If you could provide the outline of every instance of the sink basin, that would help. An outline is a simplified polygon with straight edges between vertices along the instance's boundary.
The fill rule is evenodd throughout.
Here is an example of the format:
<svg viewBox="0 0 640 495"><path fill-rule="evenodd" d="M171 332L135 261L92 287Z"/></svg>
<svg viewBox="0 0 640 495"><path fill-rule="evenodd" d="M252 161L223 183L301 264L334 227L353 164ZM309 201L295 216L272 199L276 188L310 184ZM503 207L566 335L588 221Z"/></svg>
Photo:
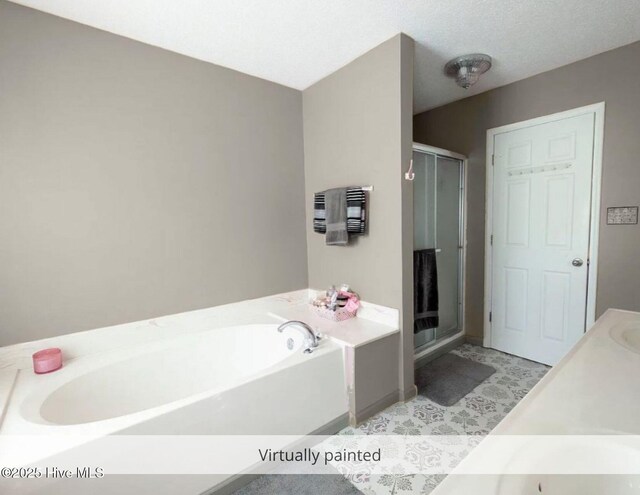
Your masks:
<svg viewBox="0 0 640 495"><path fill-rule="evenodd" d="M630 475L542 475L538 476L530 475L522 476L513 475L502 477L497 494L522 495L637 495L640 491L640 476Z"/></svg>
<svg viewBox="0 0 640 495"><path fill-rule="evenodd" d="M520 451L507 464L506 473L522 473L501 475L496 495L640 495L640 447L635 437L615 436L567 436L563 437L552 437L549 442L531 446Z"/></svg>
<svg viewBox="0 0 640 495"><path fill-rule="evenodd" d="M636 353L640 354L640 323L622 323L611 328L610 333L613 340L622 346Z"/></svg>

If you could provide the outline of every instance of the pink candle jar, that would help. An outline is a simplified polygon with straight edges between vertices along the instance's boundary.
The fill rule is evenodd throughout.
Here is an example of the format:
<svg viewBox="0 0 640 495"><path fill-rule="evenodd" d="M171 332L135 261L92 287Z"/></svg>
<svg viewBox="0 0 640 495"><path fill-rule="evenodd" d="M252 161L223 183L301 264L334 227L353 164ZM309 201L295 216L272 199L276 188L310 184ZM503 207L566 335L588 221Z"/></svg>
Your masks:
<svg viewBox="0 0 640 495"><path fill-rule="evenodd" d="M62 367L62 354L60 348L49 348L37 352L33 354L33 366L35 374L43 374L55 371Z"/></svg>

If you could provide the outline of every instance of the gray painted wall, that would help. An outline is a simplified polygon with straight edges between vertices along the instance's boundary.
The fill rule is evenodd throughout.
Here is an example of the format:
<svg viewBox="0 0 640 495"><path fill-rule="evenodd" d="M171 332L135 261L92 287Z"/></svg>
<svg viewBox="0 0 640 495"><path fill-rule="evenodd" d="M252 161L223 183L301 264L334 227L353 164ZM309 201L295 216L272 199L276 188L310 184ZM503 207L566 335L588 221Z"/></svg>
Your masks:
<svg viewBox="0 0 640 495"><path fill-rule="evenodd" d="M346 359L347 365L352 365L354 369L347 372L353 374L353 386L350 390L350 422L352 426L356 425L385 409L399 400L398 376L397 372L399 365L399 354L393 351L399 348L401 335L397 333L359 347L346 349L346 353L353 353L353 357Z"/></svg>
<svg viewBox="0 0 640 495"><path fill-rule="evenodd" d="M606 226L606 206L640 205L640 64L629 62L640 60L640 46L639 42L475 96L414 116L414 140L468 155L468 256L466 278L466 326L468 335L478 340L483 334L485 174L486 129L583 106L602 101L606 102L604 153L602 185L602 208L600 218L600 248L597 296L597 313L598 317L609 307L640 311L640 263L637 258L640 241L640 226Z"/></svg>
<svg viewBox="0 0 640 495"><path fill-rule="evenodd" d="M307 209L307 238L309 281L311 287L323 289L333 284L348 283L367 301L399 309L403 309L403 297L407 297L406 287L403 295L403 284L406 268L403 240L409 234L408 252L412 251L413 227L411 218L403 222L404 201L412 201L412 197L403 198L402 164L411 158L413 40L403 35L397 35L311 87L303 92L305 173ZM324 236L313 232L313 193L331 188L352 185L373 185L375 189L370 195L368 235L353 238L353 243L346 247L326 246ZM408 373L402 372L400 389L413 388L413 350L411 346L410 365L405 366L402 358L399 366ZM403 334L403 342L413 335Z"/></svg>
<svg viewBox="0 0 640 495"><path fill-rule="evenodd" d="M307 287L302 119L302 96L300 92L0 0L0 346L8 344L183 311Z"/></svg>

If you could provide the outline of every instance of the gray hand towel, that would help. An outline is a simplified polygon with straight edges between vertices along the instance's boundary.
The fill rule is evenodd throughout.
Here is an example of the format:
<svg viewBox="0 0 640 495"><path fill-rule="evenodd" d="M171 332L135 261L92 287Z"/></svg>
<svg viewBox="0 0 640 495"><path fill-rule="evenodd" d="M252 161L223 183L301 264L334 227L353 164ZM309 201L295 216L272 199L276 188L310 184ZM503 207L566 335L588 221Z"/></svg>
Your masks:
<svg viewBox="0 0 640 495"><path fill-rule="evenodd" d="M348 244L347 217L347 188L337 188L325 191L326 225L326 245L332 245L343 246Z"/></svg>

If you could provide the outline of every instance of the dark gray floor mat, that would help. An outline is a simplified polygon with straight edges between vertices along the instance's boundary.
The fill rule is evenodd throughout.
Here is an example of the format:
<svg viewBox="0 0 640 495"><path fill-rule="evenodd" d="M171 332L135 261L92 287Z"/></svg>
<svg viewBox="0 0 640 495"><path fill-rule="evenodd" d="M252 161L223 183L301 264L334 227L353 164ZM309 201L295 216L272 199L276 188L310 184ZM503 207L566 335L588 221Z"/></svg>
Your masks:
<svg viewBox="0 0 640 495"><path fill-rule="evenodd" d="M467 359L454 354L449 353L440 357L416 370L416 384L420 394L443 406L450 406L456 403L481 383L497 371L490 366Z"/></svg>

